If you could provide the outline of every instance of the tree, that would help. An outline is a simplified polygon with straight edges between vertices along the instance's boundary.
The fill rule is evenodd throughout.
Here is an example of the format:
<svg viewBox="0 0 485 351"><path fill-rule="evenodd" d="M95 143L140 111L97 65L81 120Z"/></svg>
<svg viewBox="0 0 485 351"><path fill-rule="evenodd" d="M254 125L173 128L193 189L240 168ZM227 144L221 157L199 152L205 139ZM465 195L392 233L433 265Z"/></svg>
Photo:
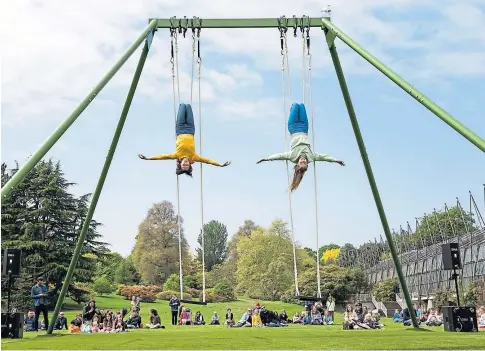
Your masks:
<svg viewBox="0 0 485 351"><path fill-rule="evenodd" d="M213 220L204 225L204 237L205 267L206 271L210 271L214 265L222 263L225 260L227 252L227 240L228 234L226 226L218 221ZM202 247L196 249L199 262L202 262ZM197 239L200 246L202 246L202 230Z"/></svg>
<svg viewBox="0 0 485 351"><path fill-rule="evenodd" d="M334 248L332 249L328 249L322 253L322 255L321 259L324 263L328 264L329 263L336 263L338 259L338 257L340 253L340 248Z"/></svg>
<svg viewBox="0 0 485 351"><path fill-rule="evenodd" d="M252 232L256 230L259 226L255 224L252 220L245 220L242 226L239 227L237 232L233 235L231 239L228 243L227 257L228 261L236 261L238 257L237 252L237 248L238 242L241 237L250 237Z"/></svg>
<svg viewBox="0 0 485 351"><path fill-rule="evenodd" d="M180 284L179 275L175 273L172 273L165 282L164 285L164 291L180 291Z"/></svg>
<svg viewBox="0 0 485 351"><path fill-rule="evenodd" d="M22 277L18 279L11 299L22 299L18 295L29 294L32 285L37 276L42 276L52 287L51 303L55 303L57 294L61 287L71 260L82 225L87 214L90 195L88 194L76 197L68 191L73 184L65 178L60 162L49 160L39 162L20 184L13 190L10 197L2 200L2 248L13 247L22 249ZM96 259L102 256L107 250L105 243L98 241L100 237L97 228L102 224L92 219L87 231L86 237L74 275L73 281L82 282L91 282L95 268ZM2 164L1 171L1 177L2 187L18 170L18 163L12 170L8 169L6 164Z"/></svg>
<svg viewBox="0 0 485 351"><path fill-rule="evenodd" d="M133 251L133 260L141 275L142 281L154 284L160 284L172 274L179 271L179 254L178 223L177 216L174 211L173 205L166 200L161 203L154 204L149 210L145 219L141 222ZM189 264L192 258L188 250L188 245L183 232L183 220L180 218L181 233L182 265Z"/></svg>
<svg viewBox="0 0 485 351"><path fill-rule="evenodd" d="M310 248L306 247L304 247L304 250L312 257L316 260L316 258L317 252L314 250Z"/></svg>
<svg viewBox="0 0 485 351"><path fill-rule="evenodd" d="M391 278L389 279L383 280L377 283L376 284L373 289L372 292L374 296L377 301L385 302L394 301L396 300L395 293L396 289L398 286L398 280Z"/></svg>
<svg viewBox="0 0 485 351"><path fill-rule="evenodd" d="M108 294L114 291L110 283L107 278L103 276L98 278L94 281L93 288L96 293L102 296L104 294Z"/></svg>
<svg viewBox="0 0 485 351"><path fill-rule="evenodd" d="M131 255L121 261L115 271L114 276L114 282L118 284L130 285L131 284L137 284L141 281L141 277L136 268L133 262L133 258Z"/></svg>
<svg viewBox="0 0 485 351"><path fill-rule="evenodd" d="M357 260L358 256L357 254L358 254L357 250L352 244L348 243L346 243L341 247L339 257L338 255L337 264L338 265L342 267L350 267L354 265Z"/></svg>
<svg viewBox="0 0 485 351"><path fill-rule="evenodd" d="M95 277L106 277L110 284L115 283L116 277L116 273L120 266L123 265L125 259L117 252L108 252L102 256L97 260L96 264Z"/></svg>
<svg viewBox="0 0 485 351"><path fill-rule="evenodd" d="M322 254L328 250L336 249L340 249L340 245L335 244L331 243L326 245L325 245L319 248L319 253Z"/></svg>

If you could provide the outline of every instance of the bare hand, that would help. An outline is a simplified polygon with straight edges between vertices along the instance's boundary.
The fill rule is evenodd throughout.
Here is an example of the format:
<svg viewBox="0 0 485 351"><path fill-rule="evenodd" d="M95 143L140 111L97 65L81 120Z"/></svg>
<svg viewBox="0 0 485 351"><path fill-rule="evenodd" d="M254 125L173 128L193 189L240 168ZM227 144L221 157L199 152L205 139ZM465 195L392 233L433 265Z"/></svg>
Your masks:
<svg viewBox="0 0 485 351"><path fill-rule="evenodd" d="M260 163L265 161L265 159L263 159L259 160L256 164L260 164Z"/></svg>
<svg viewBox="0 0 485 351"><path fill-rule="evenodd" d="M345 163L342 161L338 161L336 162L342 166L345 166Z"/></svg>
<svg viewBox="0 0 485 351"><path fill-rule="evenodd" d="M229 161L225 162L221 167L225 167L231 164L231 162Z"/></svg>
<svg viewBox="0 0 485 351"><path fill-rule="evenodd" d="M141 154L138 155L138 156L140 159L147 160L147 157Z"/></svg>

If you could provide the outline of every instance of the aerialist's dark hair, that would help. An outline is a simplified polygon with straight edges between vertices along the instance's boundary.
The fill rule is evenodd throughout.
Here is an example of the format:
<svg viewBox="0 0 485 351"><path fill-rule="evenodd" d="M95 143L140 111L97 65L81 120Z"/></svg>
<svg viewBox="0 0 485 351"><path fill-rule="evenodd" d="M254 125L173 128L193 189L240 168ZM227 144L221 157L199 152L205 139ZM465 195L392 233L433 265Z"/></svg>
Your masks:
<svg viewBox="0 0 485 351"><path fill-rule="evenodd" d="M185 174L191 177L192 177L192 173L193 169L192 165L190 165L188 170L186 170L186 171L181 168L181 161L179 160L177 160L176 169L176 175L180 175Z"/></svg>
<svg viewBox="0 0 485 351"><path fill-rule="evenodd" d="M300 168L298 164L297 163L294 167L294 173L291 185L289 190L291 192L297 189L302 180L304 175L308 168Z"/></svg>

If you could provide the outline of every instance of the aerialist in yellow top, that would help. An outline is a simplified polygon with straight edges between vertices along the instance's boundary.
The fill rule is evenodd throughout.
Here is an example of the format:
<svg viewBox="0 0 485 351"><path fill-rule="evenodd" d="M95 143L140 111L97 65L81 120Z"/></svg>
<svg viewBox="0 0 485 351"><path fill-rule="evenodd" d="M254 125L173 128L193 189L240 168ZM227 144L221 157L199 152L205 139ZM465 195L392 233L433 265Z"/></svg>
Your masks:
<svg viewBox="0 0 485 351"><path fill-rule="evenodd" d="M231 164L231 162L226 162L222 165L217 162L207 158L200 156L196 154L194 137L195 131L195 126L193 114L190 104L180 104L177 116L176 127L176 135L177 135L175 152L171 154L164 154L156 156L147 157L141 154L137 155L144 160L158 160L177 159L176 175L186 174L192 177L192 164L195 162L200 162L221 167L225 167Z"/></svg>

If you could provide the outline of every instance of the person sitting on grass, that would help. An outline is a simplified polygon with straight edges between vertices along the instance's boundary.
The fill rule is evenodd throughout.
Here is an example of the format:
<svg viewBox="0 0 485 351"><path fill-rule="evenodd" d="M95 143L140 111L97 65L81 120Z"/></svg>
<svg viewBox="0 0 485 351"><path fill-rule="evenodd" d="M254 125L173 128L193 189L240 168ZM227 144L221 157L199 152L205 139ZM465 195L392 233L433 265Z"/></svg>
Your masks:
<svg viewBox="0 0 485 351"><path fill-rule="evenodd" d="M319 312L315 306L312 309L311 315L312 319L312 323L310 324L317 325L321 325L323 321L321 313Z"/></svg>
<svg viewBox="0 0 485 351"><path fill-rule="evenodd" d="M481 306L477 311L477 318L478 328L483 329L485 329L485 306Z"/></svg>
<svg viewBox="0 0 485 351"><path fill-rule="evenodd" d="M67 331L68 329L67 320L65 316L64 317L64 312L60 312L57 319L56 323L54 327L55 330L61 330L65 328Z"/></svg>
<svg viewBox="0 0 485 351"><path fill-rule="evenodd" d="M304 325L308 325L312 324L312 320L311 313L307 312L309 311L305 311L303 312L302 313L303 319L303 323Z"/></svg>
<svg viewBox="0 0 485 351"><path fill-rule="evenodd" d="M33 311L29 311L24 321L24 331L34 331L36 330L35 325L35 312Z"/></svg>
<svg viewBox="0 0 485 351"><path fill-rule="evenodd" d="M165 329L165 325L164 327L161 323L161 319L157 311L158 310L152 309L150 311L150 323L148 323L145 327L145 328L152 329L156 329L160 328Z"/></svg>
<svg viewBox="0 0 485 351"><path fill-rule="evenodd" d="M76 315L75 319L72 320L70 324L70 332L73 333L78 333L82 330L81 329L83 322L82 316L83 315L79 314L77 315Z"/></svg>
<svg viewBox="0 0 485 351"><path fill-rule="evenodd" d="M142 327L141 326L141 318L136 310L133 310L130 317L127 319L125 327L128 329L133 329ZM118 316L122 319L122 315L120 313Z"/></svg>
<svg viewBox="0 0 485 351"><path fill-rule="evenodd" d="M210 325L220 325L218 313L217 315L217 312L214 312L214 313L211 320Z"/></svg>
<svg viewBox="0 0 485 351"><path fill-rule="evenodd" d="M103 323L103 331L106 332L111 332L113 328L113 316L111 312L111 311L108 310L105 315Z"/></svg>
<svg viewBox="0 0 485 351"><path fill-rule="evenodd" d="M96 315L95 315L92 320L92 332L95 333L99 332L100 330L100 326L99 317Z"/></svg>
<svg viewBox="0 0 485 351"><path fill-rule="evenodd" d="M225 325L227 325L229 327L233 327L235 324L234 316L231 309L227 309L227 311L225 317Z"/></svg>
<svg viewBox="0 0 485 351"><path fill-rule="evenodd" d="M182 308L182 313L181 311L180 317L181 325L190 325L191 323L190 315L186 308Z"/></svg>
<svg viewBox="0 0 485 351"><path fill-rule="evenodd" d="M251 323L252 319L251 318L252 310L250 309L248 309L243 315L242 317L235 326L236 327L251 327Z"/></svg>
<svg viewBox="0 0 485 351"><path fill-rule="evenodd" d="M253 314L251 319L252 327L263 327L263 322L262 322L259 309L256 309Z"/></svg>
<svg viewBox="0 0 485 351"><path fill-rule="evenodd" d="M295 313L292 320L293 324L301 324L302 322L302 318L301 320L300 316L298 312L295 312Z"/></svg>
<svg viewBox="0 0 485 351"><path fill-rule="evenodd" d="M356 325L357 316L353 309L352 305L348 304L346 310L344 313L344 317L343 328L345 330L355 329L354 328Z"/></svg>
<svg viewBox="0 0 485 351"><path fill-rule="evenodd" d="M430 312L430 313L426 322L426 325L429 326L435 326L437 327L442 325L442 321L440 320L436 310L432 309Z"/></svg>
<svg viewBox="0 0 485 351"><path fill-rule="evenodd" d="M323 325L333 325L334 323L331 314L331 312L327 310L325 310L323 320Z"/></svg>
<svg viewBox="0 0 485 351"><path fill-rule="evenodd" d="M280 318L280 322L283 323L291 323L291 321L288 316L286 310L283 309L279 317Z"/></svg>
<svg viewBox="0 0 485 351"><path fill-rule="evenodd" d="M205 321L203 316L200 311L197 311L195 316L194 319L194 325L205 325Z"/></svg>
<svg viewBox="0 0 485 351"><path fill-rule="evenodd" d="M121 313L119 314L117 314L113 323L113 327L111 331L112 332L116 333L121 332L125 332L125 322L123 321L123 317ZM141 323L141 320L140 321Z"/></svg>
<svg viewBox="0 0 485 351"><path fill-rule="evenodd" d="M397 323L401 323L402 321L401 314L400 314L398 309L395 309L395 311L393 315L393 322Z"/></svg>

